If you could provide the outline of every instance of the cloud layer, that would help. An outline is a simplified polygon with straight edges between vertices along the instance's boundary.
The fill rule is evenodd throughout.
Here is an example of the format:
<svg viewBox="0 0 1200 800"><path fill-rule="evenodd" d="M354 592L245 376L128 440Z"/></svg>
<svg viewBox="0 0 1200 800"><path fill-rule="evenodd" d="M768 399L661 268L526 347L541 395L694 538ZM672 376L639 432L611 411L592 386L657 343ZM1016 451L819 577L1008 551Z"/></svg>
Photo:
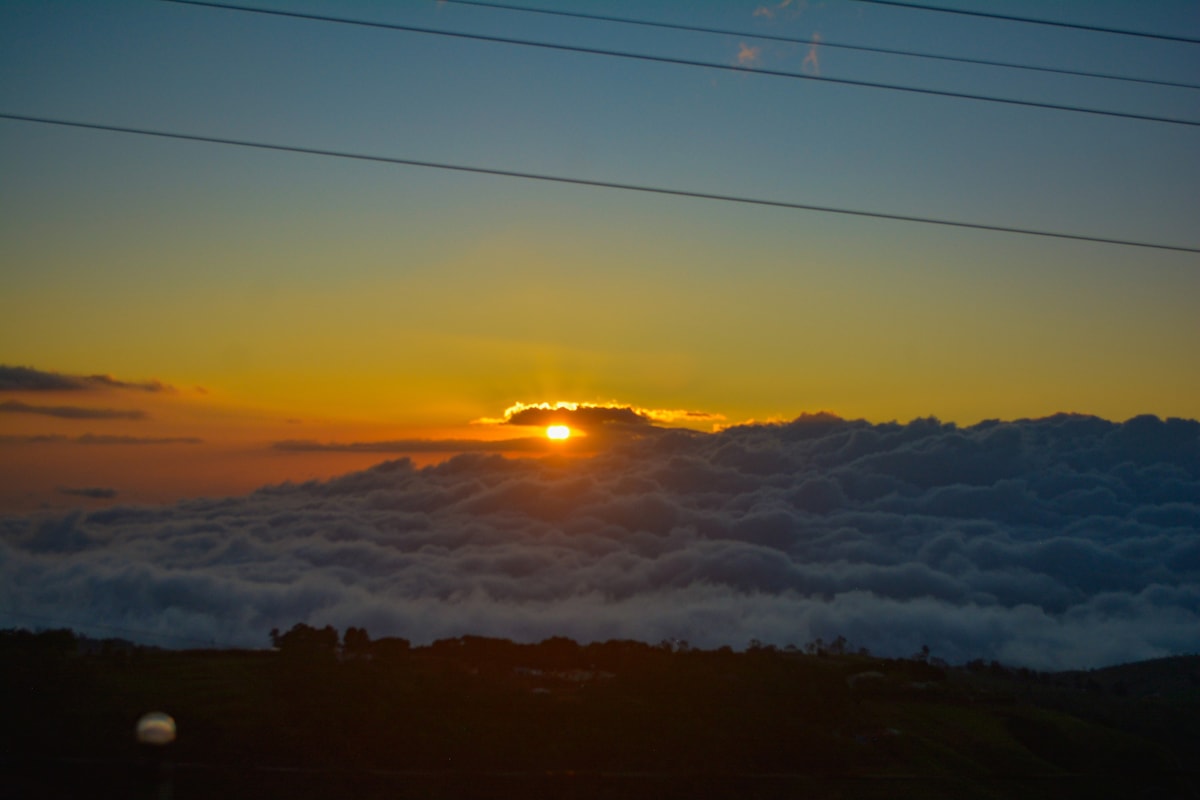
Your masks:
<svg viewBox="0 0 1200 800"><path fill-rule="evenodd" d="M878 425L817 414L780 425L747 425L707 435L678 429L626 440L591 458L514 458L470 453L419 471L404 459L322 483L269 487L244 497L191 501L160 508L119 507L61 517L0 517L0 626L53 617L78 627L110 626L222 643L264 646L268 629L304 621L406 636L418 642L470 633L533 640L563 634L580 640L681 638L698 646L745 645L751 638L780 645L841 636L881 654L908 655L927 643L935 654L956 662L978 657L1043 668L1084 667L1200 650L1200 422L1139 417L1120 424L1074 415L960 428L930 420Z"/></svg>

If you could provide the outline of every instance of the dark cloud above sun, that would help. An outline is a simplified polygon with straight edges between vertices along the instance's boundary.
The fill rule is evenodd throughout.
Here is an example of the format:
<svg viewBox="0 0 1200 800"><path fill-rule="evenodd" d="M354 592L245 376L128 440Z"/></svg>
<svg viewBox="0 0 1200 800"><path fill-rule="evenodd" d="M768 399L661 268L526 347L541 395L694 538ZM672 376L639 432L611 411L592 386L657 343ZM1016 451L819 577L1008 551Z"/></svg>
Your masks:
<svg viewBox="0 0 1200 800"><path fill-rule="evenodd" d="M725 420L723 415L703 411L651 409L613 402L609 403L585 403L565 402L528 404L519 402L506 409L502 418L478 420L482 423L527 426L567 425L573 429L591 432L606 430L611 431L619 429L641 430L679 423L697 424Z"/></svg>
<svg viewBox="0 0 1200 800"><path fill-rule="evenodd" d="M724 419L719 415L695 411L673 411L644 409L622 404L559 403L516 404L506 409L502 417L474 420L476 425L513 427L524 430L524 435L493 439L410 439L338 442L324 442L308 439L291 439L274 442L271 446L277 451L298 453L331 452L358 453L463 453L480 452L503 453L538 453L561 452L565 442L583 434L587 442L571 441L571 452L589 451L622 437L645 435L666 431L666 425L681 420L692 424Z"/></svg>
<svg viewBox="0 0 1200 800"><path fill-rule="evenodd" d="M651 420L629 407L594 406L581 404L576 405L570 406L531 406L525 407L507 416L505 423L511 425L544 426L559 424L564 424L580 429L594 429L606 426L645 426L653 424Z"/></svg>

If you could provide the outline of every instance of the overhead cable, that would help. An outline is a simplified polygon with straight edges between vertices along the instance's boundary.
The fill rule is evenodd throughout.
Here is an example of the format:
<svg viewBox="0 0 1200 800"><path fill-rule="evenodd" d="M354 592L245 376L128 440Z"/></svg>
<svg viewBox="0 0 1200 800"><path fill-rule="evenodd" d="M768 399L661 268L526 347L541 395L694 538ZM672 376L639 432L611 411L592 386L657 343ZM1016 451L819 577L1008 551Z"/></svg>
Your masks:
<svg viewBox="0 0 1200 800"><path fill-rule="evenodd" d="M437 0L441 3L505 11L527 13L671 30L730 36L822 48L846 50L1028 71L1187 89L1200 89L1200 84L1032 65L978 58L954 56L907 50L843 43L825 39L808 39L764 33L638 19L551 9L546 9L477 0Z"/></svg>
<svg viewBox="0 0 1200 800"><path fill-rule="evenodd" d="M587 47L390 23L375 22L332 16L194 0L158 0L166 3L357 26L537 48L736 72L811 81L837 85L852 86L1001 104L1194 127L1200 127L1200 121L1045 102L997 97L986 95L791 72L696 60Z"/></svg>
<svg viewBox="0 0 1200 800"><path fill-rule="evenodd" d="M960 228L1021 235L1200 254L1200 248L1007 226L856 209L851 209L733 195L501 169L341 151L192 134L0 112L0 119L181 140L389 164L583 186L778 208Z"/></svg>
<svg viewBox="0 0 1200 800"><path fill-rule="evenodd" d="M1073 23L969 9L952 8L941 6L904 2L897 0L851 0L854 2L905 9L952 14L1078 30L1192 44L1200 44L1200 39L1196 38L1077 23Z"/></svg>

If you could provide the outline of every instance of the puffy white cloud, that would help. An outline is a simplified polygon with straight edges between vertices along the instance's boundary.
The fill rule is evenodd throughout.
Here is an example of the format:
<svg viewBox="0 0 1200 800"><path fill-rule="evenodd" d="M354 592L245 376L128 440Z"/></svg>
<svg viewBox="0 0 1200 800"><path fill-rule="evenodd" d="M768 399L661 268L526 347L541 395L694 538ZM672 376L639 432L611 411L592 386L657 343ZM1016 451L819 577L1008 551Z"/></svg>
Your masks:
<svg viewBox="0 0 1200 800"><path fill-rule="evenodd" d="M36 624L49 617L100 634L112 627L251 646L266 645L266 631L298 622L366 627L373 635L403 635L418 642L470 633L528 640L564 634L580 640L681 638L699 646L745 645L751 638L780 645L839 636L883 654L908 655L925 645L947 659L994 658L1041 668L1085 667L1200 649L1200 422L1139 417L1122 424L1071 415L960 428L930 420L878 425L817 414L785 424L735 426L713 434L669 430L619 441L592 458L517 458L469 453L421 470L402 459L326 482L268 487L243 497L190 501L163 508L116 507L85 514L0 518L0 625Z"/></svg>

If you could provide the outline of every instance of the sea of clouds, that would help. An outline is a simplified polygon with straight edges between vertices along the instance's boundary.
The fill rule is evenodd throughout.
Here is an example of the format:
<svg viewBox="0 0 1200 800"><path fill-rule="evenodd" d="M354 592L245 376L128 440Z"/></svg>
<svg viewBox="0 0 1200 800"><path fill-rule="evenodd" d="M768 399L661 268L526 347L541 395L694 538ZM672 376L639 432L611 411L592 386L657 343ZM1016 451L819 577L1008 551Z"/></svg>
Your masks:
<svg viewBox="0 0 1200 800"><path fill-rule="evenodd" d="M269 630L298 623L365 627L373 636L400 635L419 643L468 633L533 641L560 634L582 641L630 638L653 642L678 638L698 647L745 646L753 639L782 646L841 636L880 655L910 655L925 645L952 664L979 657L1043 669L1091 667L1200 650L1200 422L1142 416L1120 424L1076 415L958 427L931 419L881 425L813 414L785 424L739 426L712 435L650 427L588 458L517 458L469 453L421 470L403 459L326 482L269 487L242 497L188 501L165 507L115 507L89 513L0 517L0 626L55 627L51 619L99 636L137 630L142 640L187 647L202 643L265 647Z"/></svg>

